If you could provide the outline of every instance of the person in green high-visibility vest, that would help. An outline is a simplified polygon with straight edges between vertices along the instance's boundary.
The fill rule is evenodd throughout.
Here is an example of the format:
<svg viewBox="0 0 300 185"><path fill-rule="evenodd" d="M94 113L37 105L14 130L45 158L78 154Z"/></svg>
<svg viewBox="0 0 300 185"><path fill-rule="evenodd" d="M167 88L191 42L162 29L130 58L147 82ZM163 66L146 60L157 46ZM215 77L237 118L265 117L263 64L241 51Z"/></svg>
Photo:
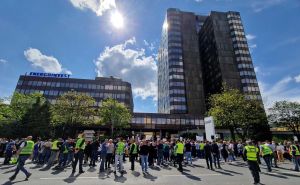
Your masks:
<svg viewBox="0 0 300 185"><path fill-rule="evenodd" d="M181 173L183 170L182 165L184 150L184 145L182 141L180 140L178 140L176 146L176 151L177 161L178 165L179 165L178 169Z"/></svg>
<svg viewBox="0 0 300 185"><path fill-rule="evenodd" d="M76 171L76 167L78 162L79 164L79 173L84 173L82 166L84 156L85 142L84 133L78 135L78 138L76 142L75 149L75 153L74 157L75 159L73 163L73 168L72 173L75 173Z"/></svg>
<svg viewBox="0 0 300 185"><path fill-rule="evenodd" d="M28 180L28 179L32 174L25 169L24 166L26 161L32 154L34 147L34 142L32 140L32 136L28 136L25 141L21 143L20 147L17 153L18 156L19 154L17 167L14 174L8 179L11 181L13 181L16 177L20 170L26 175L26 179L24 180Z"/></svg>
<svg viewBox="0 0 300 185"><path fill-rule="evenodd" d="M119 171L122 175L125 171L124 170L123 161L123 157L125 150L125 141L123 141L121 137L120 139L119 137L118 142L116 145L115 154L115 167L114 174L116 174L117 168L119 164Z"/></svg>
<svg viewBox="0 0 300 185"><path fill-rule="evenodd" d="M270 146L268 141L267 140L264 144L260 145L260 153L264 160L267 166L268 172L271 172L272 170L271 163L273 152Z"/></svg>
<svg viewBox="0 0 300 185"><path fill-rule="evenodd" d="M245 146L243 153L243 157L244 161L247 161L249 169L250 170L254 180L254 183L252 184L260 184L260 178L259 174L260 170L258 162L259 154L259 150L254 144L252 141L247 141L247 146Z"/></svg>
<svg viewBox="0 0 300 185"><path fill-rule="evenodd" d="M53 141L51 147L51 154L47 164L47 168L50 168L56 161L58 157L59 153L59 147L60 147L62 143L60 138L58 139Z"/></svg>
<svg viewBox="0 0 300 185"><path fill-rule="evenodd" d="M295 171L298 171L299 173L300 159L300 147L297 141L295 141L294 144L290 144L289 151L289 152L292 157L295 167Z"/></svg>
<svg viewBox="0 0 300 185"><path fill-rule="evenodd" d="M57 165L56 168L64 168L66 165L68 157L69 151L69 147L68 140L63 141L62 139L61 142L63 142L63 143L60 148L59 161L58 167Z"/></svg>
<svg viewBox="0 0 300 185"><path fill-rule="evenodd" d="M129 154L131 165L131 170L134 171L135 167L135 160L138 155L138 146L136 142L132 139L131 142L130 147Z"/></svg>
<svg viewBox="0 0 300 185"><path fill-rule="evenodd" d="M202 160L205 156L204 148L205 144L202 140L199 145L200 149L200 157Z"/></svg>

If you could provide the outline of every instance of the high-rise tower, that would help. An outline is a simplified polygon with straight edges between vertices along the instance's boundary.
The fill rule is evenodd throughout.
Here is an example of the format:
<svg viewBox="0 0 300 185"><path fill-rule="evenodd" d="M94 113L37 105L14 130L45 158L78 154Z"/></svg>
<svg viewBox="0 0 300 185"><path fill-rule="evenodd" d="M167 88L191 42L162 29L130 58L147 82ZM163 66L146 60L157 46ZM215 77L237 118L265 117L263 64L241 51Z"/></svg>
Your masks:
<svg viewBox="0 0 300 185"><path fill-rule="evenodd" d="M257 99L261 101L261 97L244 30L239 13L230 11L228 12L212 12L206 16L200 15L190 12L183 12L178 9L170 8L167 12L163 25L161 41L158 58L158 113L183 114L191 114L204 116L205 112L208 107L207 101L210 95L220 92L224 83L229 87L238 89L245 94L247 99Z"/></svg>

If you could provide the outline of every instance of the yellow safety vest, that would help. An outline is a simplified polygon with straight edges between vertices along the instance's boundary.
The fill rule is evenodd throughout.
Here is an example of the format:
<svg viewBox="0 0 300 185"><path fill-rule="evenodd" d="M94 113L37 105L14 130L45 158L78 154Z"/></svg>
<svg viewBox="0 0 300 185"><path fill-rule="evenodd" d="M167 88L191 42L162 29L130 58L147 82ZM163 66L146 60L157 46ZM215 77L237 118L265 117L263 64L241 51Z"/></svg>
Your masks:
<svg viewBox="0 0 300 185"><path fill-rule="evenodd" d="M293 146L296 150L296 154L294 155L298 155L296 156L300 155L300 153L298 147L295 145L291 145L290 148L290 155L293 156L293 152L292 154L293 150Z"/></svg>
<svg viewBox="0 0 300 185"><path fill-rule="evenodd" d="M261 145L262 151L262 155L264 156L270 154L272 154L273 153L270 147L266 145Z"/></svg>
<svg viewBox="0 0 300 185"><path fill-rule="evenodd" d="M177 143L176 146L177 146L176 151L177 154L183 154L184 148L184 147L183 143Z"/></svg>
<svg viewBox="0 0 300 185"><path fill-rule="evenodd" d="M56 141L52 142L52 145L51 150L59 150L58 145L57 147L58 141L59 140L54 140Z"/></svg>
<svg viewBox="0 0 300 185"><path fill-rule="evenodd" d="M33 151L34 147L34 142L32 141L26 141L26 146L23 148L22 149L20 153L20 154L31 155Z"/></svg>
<svg viewBox="0 0 300 185"><path fill-rule="evenodd" d="M247 152L246 156L248 161L257 161L257 156L258 148L254 146L245 146L245 149Z"/></svg>

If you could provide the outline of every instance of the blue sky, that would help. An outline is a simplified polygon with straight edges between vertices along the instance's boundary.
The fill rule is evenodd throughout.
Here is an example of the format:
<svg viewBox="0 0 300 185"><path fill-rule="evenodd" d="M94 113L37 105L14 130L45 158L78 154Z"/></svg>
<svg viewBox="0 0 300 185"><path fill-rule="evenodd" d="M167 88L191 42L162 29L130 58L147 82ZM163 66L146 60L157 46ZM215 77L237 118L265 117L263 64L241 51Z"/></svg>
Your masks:
<svg viewBox="0 0 300 185"><path fill-rule="evenodd" d="M32 71L63 73L71 73L74 78L93 78L98 75L103 76L118 76L132 83L134 96L135 112L156 112L157 86L157 73L156 59L160 38L162 25L166 10L171 7L178 8L184 11L191 11L200 14L208 14L211 10L220 11L240 11L257 74L265 105L269 108L274 101L281 100L300 101L300 1L296 0L42 0L28 0L24 1L16 0L0 0L0 97L10 96L13 92L18 79L19 75ZM111 15L116 11L120 12L124 19L124 27L120 29L115 28L110 21Z"/></svg>

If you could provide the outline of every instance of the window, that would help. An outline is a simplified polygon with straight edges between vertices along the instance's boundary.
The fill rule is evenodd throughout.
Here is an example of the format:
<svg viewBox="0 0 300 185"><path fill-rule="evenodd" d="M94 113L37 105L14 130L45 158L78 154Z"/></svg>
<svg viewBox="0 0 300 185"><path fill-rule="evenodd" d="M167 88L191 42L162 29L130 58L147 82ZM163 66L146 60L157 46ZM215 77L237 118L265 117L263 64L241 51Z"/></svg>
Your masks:
<svg viewBox="0 0 300 185"><path fill-rule="evenodd" d="M111 85L105 85L105 90L113 90L113 86Z"/></svg>

